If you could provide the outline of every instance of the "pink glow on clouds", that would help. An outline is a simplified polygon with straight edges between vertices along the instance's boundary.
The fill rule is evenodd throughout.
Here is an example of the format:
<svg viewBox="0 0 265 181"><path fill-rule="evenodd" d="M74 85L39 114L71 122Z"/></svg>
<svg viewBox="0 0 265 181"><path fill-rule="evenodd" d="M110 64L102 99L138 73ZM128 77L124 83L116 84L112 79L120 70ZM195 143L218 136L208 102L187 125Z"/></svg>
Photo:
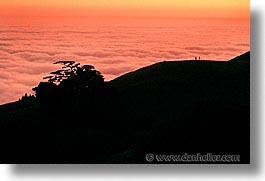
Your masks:
<svg viewBox="0 0 265 181"><path fill-rule="evenodd" d="M156 62L167 60L187 60L194 59L195 56L200 56L204 59L211 60L228 60L250 49L250 30L249 19L230 19L147 19L100 19L74 18L70 19L62 18L54 18L50 19L40 18L16 18L0 18L0 104L18 100L25 92L32 93L31 89L41 81L43 76L47 75L52 71L59 68L51 63L60 60L72 60L86 64L94 65L98 70L102 72L106 80L110 80L125 73Z"/></svg>

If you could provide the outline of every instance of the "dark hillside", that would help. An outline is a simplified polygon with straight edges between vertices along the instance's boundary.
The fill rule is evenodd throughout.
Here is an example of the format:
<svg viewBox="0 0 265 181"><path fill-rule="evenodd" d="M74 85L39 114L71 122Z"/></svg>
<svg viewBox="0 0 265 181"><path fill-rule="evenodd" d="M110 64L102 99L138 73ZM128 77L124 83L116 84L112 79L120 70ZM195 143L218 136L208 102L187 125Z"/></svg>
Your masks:
<svg viewBox="0 0 265 181"><path fill-rule="evenodd" d="M161 154L207 153L218 154L235 154L241 156L241 163L249 163L250 84L250 51L227 62L207 61L168 61L154 64L126 74L108 82L111 93L104 105L104 112L88 114L82 112L75 114L68 111L50 112L43 108L36 100L27 101L20 101L0 106L0 141L4 149L0 150L0 163L147 163L144 155L148 153ZM84 108L74 107L78 110L87 110Z"/></svg>
<svg viewBox="0 0 265 181"><path fill-rule="evenodd" d="M143 154L150 151L152 153L157 152L161 153L168 152L172 153L181 152L208 152L224 154L233 153L240 153L242 158L247 162L249 154L249 97L250 93L249 86L249 82L250 52L245 54L227 62L199 61L165 62L158 63L138 70L120 77L109 83L118 90L120 95L117 101L119 106L121 122L127 125L128 132L149 132L148 138L143 141L141 148L146 147L142 150Z"/></svg>

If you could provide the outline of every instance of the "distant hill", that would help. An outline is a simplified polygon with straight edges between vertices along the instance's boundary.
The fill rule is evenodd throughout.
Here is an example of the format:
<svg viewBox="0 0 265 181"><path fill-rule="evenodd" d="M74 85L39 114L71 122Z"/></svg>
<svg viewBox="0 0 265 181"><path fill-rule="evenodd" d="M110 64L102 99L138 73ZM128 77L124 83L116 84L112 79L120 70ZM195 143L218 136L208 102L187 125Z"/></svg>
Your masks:
<svg viewBox="0 0 265 181"><path fill-rule="evenodd" d="M195 105L202 101L205 102L213 103L213 101L220 101L219 104L224 104L231 107L236 106L249 106L249 65L250 51L240 56L227 62L205 61L174 61L162 62L146 67L140 69L134 72L128 73L109 82L110 85L119 91L121 108L131 116L139 115L141 118L143 112L146 116L146 112L160 120L168 116L167 112L171 112L175 110L182 110ZM164 115L155 115L161 112L164 112Z"/></svg>
<svg viewBox="0 0 265 181"><path fill-rule="evenodd" d="M248 62L250 61L250 52L247 52L230 60L230 62L236 61L243 62L241 61Z"/></svg>
<svg viewBox="0 0 265 181"><path fill-rule="evenodd" d="M107 107L105 114L101 116L101 120L92 120L87 117L87 126L78 127L74 126L65 126L61 118L46 112L36 101L26 102L21 101L0 106L0 141L11 149L6 152L13 155L13 157L0 157L0 162L6 163L17 162L80 163L146 163L144 155L148 153L170 154L185 153L193 153L240 154L242 163L249 163L250 87L250 51L227 62L209 61L168 61L157 63L123 75L107 83L113 91L113 96ZM97 122L99 126L93 127L92 122ZM76 119L84 119L77 115ZM19 155L15 150L21 150Z"/></svg>

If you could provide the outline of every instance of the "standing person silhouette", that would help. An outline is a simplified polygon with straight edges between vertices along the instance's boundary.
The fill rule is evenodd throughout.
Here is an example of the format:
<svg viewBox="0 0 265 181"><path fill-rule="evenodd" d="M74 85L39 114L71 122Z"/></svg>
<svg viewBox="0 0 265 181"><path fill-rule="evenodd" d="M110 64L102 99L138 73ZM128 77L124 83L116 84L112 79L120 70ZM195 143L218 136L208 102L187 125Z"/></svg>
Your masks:
<svg viewBox="0 0 265 181"><path fill-rule="evenodd" d="M200 61L200 57L199 55L199 59Z"/></svg>
<svg viewBox="0 0 265 181"><path fill-rule="evenodd" d="M195 57L195 60L197 60L197 57Z"/></svg>

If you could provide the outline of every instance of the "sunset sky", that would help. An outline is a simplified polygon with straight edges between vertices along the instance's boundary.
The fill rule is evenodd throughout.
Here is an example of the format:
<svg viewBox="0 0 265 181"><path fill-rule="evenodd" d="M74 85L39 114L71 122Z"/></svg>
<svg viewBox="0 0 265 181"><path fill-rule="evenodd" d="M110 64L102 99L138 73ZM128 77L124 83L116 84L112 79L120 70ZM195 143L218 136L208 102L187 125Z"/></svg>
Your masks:
<svg viewBox="0 0 265 181"><path fill-rule="evenodd" d="M134 17L206 17L218 17L241 18L248 18L250 13L249 0L176 0L94 0L96 1L88 0L17 0L10 0L6 1L0 1L0 16L118 16L127 17L125 16Z"/></svg>
<svg viewBox="0 0 265 181"><path fill-rule="evenodd" d="M0 0L0 104L18 100L25 93L33 93L32 88L38 85L44 76L57 69L53 63L59 60L73 60L82 64L91 64L104 75L105 80L111 80L126 73L157 62L176 60L192 60L200 55L201 60L217 60L226 61L250 50L250 0Z"/></svg>

